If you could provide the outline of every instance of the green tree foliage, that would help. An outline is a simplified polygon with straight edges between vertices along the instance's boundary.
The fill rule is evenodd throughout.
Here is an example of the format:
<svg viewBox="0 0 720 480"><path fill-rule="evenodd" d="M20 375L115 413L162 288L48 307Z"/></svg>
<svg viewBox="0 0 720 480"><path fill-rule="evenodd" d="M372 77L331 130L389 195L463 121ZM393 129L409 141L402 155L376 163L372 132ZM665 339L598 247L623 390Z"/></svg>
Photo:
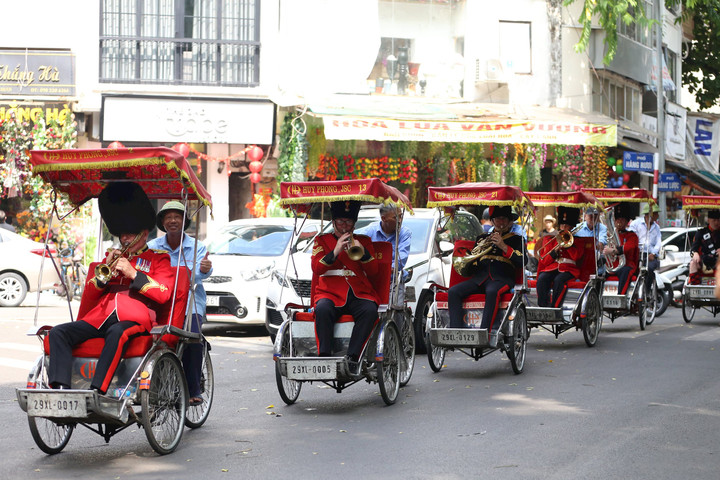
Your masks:
<svg viewBox="0 0 720 480"><path fill-rule="evenodd" d="M688 86L688 90L694 95L701 110L709 108L716 104L720 98L720 43L720 0L709 2L702 8L697 8L691 13L694 24L693 29L693 40L690 45L687 58L683 59L683 83Z"/></svg>

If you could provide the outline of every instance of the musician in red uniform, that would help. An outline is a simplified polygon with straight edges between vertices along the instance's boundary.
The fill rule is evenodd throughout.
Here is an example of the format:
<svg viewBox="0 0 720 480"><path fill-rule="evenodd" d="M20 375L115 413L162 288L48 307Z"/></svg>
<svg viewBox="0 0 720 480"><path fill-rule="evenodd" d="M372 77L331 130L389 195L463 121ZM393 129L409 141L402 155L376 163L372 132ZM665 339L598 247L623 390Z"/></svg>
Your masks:
<svg viewBox="0 0 720 480"><path fill-rule="evenodd" d="M543 266L542 271L538 273L536 288L538 296L538 306L545 307L561 308L565 296L567 292L567 283L580 275L580 269L578 263L584 253L579 246L574 244L566 248L558 247L558 236L544 242L542 255L553 260ZM558 213L559 232L565 231L570 232L578 222L580 212L578 208L563 207L559 206Z"/></svg>
<svg viewBox="0 0 720 480"><path fill-rule="evenodd" d="M331 209L334 232L317 237L313 246L312 257L312 269L316 285L314 294L315 302L315 323L319 356L332 356L334 324L341 315L353 315L354 325L347 352L348 367L353 374L357 373L358 361L364 345L378 317L379 298L369 279L378 272L378 264L370 238L363 235L353 235L353 231L360 207L360 201L340 201L331 203ZM354 260L349 257L348 252L351 246L359 247L362 254L361 258Z"/></svg>
<svg viewBox="0 0 720 480"><path fill-rule="evenodd" d="M148 249L146 243L148 235L155 225L155 210L139 185L130 182L109 184L98 197L100 213L111 234L118 236L125 251L122 256L120 250L113 250L108 253L104 263L111 267L111 278L105 282L95 276L93 263L90 267L90 274L81 301L77 321L61 324L51 329L49 333L50 359L48 373L50 385L54 388L69 388L71 384L72 348L84 341L93 338L105 338L104 347L98 360L90 387L101 394L105 394L129 340L135 337L148 334L155 321L155 308L171 299L174 274L168 253Z"/></svg>
<svg viewBox="0 0 720 480"><path fill-rule="evenodd" d="M615 227L620 243L619 245L608 245L604 247L603 253L607 256L616 257L613 266L619 265L619 255L625 255L625 262L623 266L613 272L618 278L618 293L625 294L629 285L631 277L637 273L639 257L639 240L635 232L627 230L630 221L636 216L632 205L625 203L619 203L615 209ZM615 239L608 239L609 242L615 243Z"/></svg>

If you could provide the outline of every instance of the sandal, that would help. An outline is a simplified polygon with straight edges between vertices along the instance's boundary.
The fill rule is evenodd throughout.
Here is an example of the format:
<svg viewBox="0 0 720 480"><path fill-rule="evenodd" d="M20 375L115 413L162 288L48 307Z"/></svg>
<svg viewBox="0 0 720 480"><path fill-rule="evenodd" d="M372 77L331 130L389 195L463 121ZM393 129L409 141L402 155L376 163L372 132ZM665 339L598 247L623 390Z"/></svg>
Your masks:
<svg viewBox="0 0 720 480"><path fill-rule="evenodd" d="M202 404L203 403L203 399L200 397L191 397L189 400L189 406L197 406Z"/></svg>

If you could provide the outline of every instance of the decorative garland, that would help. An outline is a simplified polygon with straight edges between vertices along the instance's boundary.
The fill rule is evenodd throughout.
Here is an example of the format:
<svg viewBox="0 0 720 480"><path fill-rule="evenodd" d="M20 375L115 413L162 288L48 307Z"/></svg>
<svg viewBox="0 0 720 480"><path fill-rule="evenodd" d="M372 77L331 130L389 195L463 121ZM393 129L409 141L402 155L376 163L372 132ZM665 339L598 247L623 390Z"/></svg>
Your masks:
<svg viewBox="0 0 720 480"><path fill-rule="evenodd" d="M584 149L584 163L583 186L594 188L606 188L608 177L607 151L607 147L593 146L586 146Z"/></svg>

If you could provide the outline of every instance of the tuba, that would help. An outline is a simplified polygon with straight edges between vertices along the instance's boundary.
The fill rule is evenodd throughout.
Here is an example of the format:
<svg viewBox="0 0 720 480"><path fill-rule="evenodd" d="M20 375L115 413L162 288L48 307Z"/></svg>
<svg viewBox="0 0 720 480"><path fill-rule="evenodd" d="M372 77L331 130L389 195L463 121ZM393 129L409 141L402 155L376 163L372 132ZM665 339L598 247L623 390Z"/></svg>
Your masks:
<svg viewBox="0 0 720 480"><path fill-rule="evenodd" d="M607 228L607 246L615 248L620 244L619 234L615 228L614 221L614 213L611 207L607 212L607 213L600 216L600 219ZM614 274L618 270L625 265L625 254L615 255L607 255L603 254L606 266L606 272L609 274ZM618 259L618 265L613 268L613 263Z"/></svg>
<svg viewBox="0 0 720 480"><path fill-rule="evenodd" d="M486 237L480 239L469 253L467 256L456 258L453 262L453 267L457 273L463 276L468 276L469 273L468 268L471 264L478 260L482 260L482 257L486 256L495 246L490 239L490 234ZM502 241L515 234L513 232L508 232L502 236Z"/></svg>

